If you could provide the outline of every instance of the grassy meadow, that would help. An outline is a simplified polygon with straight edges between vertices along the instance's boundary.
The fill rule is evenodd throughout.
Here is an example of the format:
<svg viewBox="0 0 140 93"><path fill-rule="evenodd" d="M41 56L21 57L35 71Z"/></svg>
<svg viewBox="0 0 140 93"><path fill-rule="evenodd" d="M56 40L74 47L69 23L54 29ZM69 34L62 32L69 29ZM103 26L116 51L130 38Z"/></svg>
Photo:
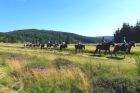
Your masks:
<svg viewBox="0 0 140 93"><path fill-rule="evenodd" d="M71 45L66 50L62 51L50 49L41 49L43 50L36 48L23 48L23 46L24 45L20 44L0 43L0 93L140 93L140 46L133 47L132 50L132 55L127 55L124 59L122 54L119 54L118 57L110 57L110 55L95 56L92 54L95 49L95 45L94 44L86 45L86 50L85 50L81 53L74 54L74 47L75 46Z"/></svg>

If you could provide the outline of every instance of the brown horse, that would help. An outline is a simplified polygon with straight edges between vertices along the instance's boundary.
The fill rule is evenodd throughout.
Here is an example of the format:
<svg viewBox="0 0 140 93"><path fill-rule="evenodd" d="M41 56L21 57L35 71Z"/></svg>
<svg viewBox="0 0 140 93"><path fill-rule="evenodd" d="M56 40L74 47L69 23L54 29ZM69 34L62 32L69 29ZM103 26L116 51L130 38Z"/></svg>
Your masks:
<svg viewBox="0 0 140 93"><path fill-rule="evenodd" d="M85 49L85 45L80 45L82 44L78 45L80 44L76 45L75 46L75 50L76 54L78 49L80 53L81 51L81 50Z"/></svg>
<svg viewBox="0 0 140 93"><path fill-rule="evenodd" d="M132 46L135 47L135 42L134 41L130 41L128 44L124 45L123 44L121 45L116 45L112 53L111 54L112 57L112 54L116 54L114 55L117 56L117 52L121 51L124 52L125 55L123 56L125 57L126 54L130 54Z"/></svg>
<svg viewBox="0 0 140 93"><path fill-rule="evenodd" d="M110 48L111 44L113 46L115 46L115 43L111 41L112 42L105 43L101 45L97 45L96 48L95 53L94 51L94 55L99 52L100 56L101 54L101 50L105 50L105 56L107 54L107 50L110 54Z"/></svg>
<svg viewBox="0 0 140 93"><path fill-rule="evenodd" d="M54 45L51 43L47 43L47 49L52 47Z"/></svg>
<svg viewBox="0 0 140 93"><path fill-rule="evenodd" d="M53 48L56 49L59 45L60 44L57 43L53 44Z"/></svg>
<svg viewBox="0 0 140 93"><path fill-rule="evenodd" d="M61 44L60 46L60 50L67 48L69 46L66 44Z"/></svg>
<svg viewBox="0 0 140 93"><path fill-rule="evenodd" d="M40 46L41 49L44 49L45 48L45 44L43 43L41 43Z"/></svg>

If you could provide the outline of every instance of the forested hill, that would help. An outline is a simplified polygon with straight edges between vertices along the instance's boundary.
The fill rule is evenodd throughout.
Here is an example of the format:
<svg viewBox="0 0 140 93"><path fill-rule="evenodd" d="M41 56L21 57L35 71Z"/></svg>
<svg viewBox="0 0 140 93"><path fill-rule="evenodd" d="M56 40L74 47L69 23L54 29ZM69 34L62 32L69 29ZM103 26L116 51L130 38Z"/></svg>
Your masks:
<svg viewBox="0 0 140 93"><path fill-rule="evenodd" d="M46 30L28 29L23 29L25 30L17 30L15 31L2 33L1 31L0 36L0 42L8 42L12 43L21 42L45 42L49 41L49 40L58 42L67 41L68 43L72 43L80 41L84 43L95 43L100 41L100 39L95 37L88 37L79 35L72 33L62 32L58 31Z"/></svg>

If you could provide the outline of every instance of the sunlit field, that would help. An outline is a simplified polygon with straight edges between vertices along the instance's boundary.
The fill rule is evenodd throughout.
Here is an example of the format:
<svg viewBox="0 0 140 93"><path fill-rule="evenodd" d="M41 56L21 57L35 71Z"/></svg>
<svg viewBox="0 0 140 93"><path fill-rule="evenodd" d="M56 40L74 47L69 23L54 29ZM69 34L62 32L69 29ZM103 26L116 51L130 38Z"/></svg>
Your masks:
<svg viewBox="0 0 140 93"><path fill-rule="evenodd" d="M29 48L23 48L23 44L0 43L0 93L140 93L140 62L139 64L140 47L138 43L136 47L132 47L132 55L127 55L124 59L123 54L120 54L116 57L110 57L110 54L99 56L98 55L94 56L93 53L95 49L95 44L86 45L86 49L83 52L75 54L74 45L70 44L67 49L63 50L63 51L51 49Z"/></svg>

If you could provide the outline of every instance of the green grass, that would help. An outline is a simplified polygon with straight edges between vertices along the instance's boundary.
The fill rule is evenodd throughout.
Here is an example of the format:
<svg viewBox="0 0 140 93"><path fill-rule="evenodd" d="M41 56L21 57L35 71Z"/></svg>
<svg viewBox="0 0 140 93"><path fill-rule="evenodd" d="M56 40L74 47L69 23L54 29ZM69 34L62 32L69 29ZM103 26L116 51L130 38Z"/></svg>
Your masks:
<svg viewBox="0 0 140 93"><path fill-rule="evenodd" d="M121 53L118 57L110 58L110 55L103 56L101 57L95 56L91 56L91 55L95 48L95 45L90 45L86 46L86 50L83 51L83 53L79 53L75 54L74 48L72 45L67 49L63 51L53 50L49 50L43 49L45 50L26 48L22 48L22 44L8 44L0 43L0 86L3 88L0 88L0 92L5 93L2 91L4 91L8 93L17 93L15 92L24 93L134 93L139 92L140 88L140 84L139 80L140 76L140 66L139 59L140 61L139 55L140 55L139 51L140 47L133 48L132 52L134 53L134 54L126 56L125 60L122 55ZM11 92L8 92L5 89L5 88Z"/></svg>

